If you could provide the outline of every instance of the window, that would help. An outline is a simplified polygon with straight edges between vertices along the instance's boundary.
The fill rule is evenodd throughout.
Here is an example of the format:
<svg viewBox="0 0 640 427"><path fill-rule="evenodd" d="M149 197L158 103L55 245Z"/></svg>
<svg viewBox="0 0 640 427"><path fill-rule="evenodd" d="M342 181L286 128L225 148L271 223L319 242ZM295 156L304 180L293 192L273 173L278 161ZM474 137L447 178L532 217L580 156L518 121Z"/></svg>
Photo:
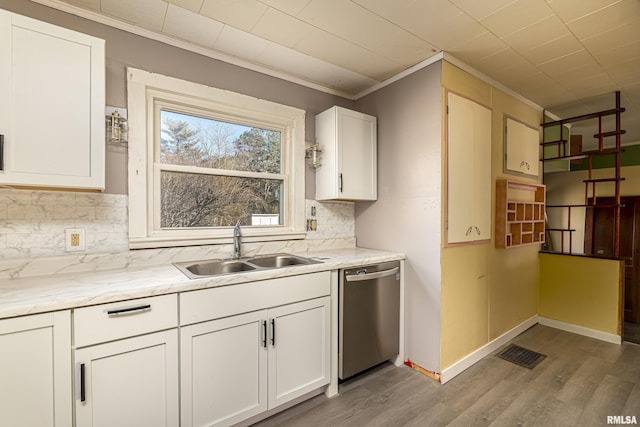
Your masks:
<svg viewBox="0 0 640 427"><path fill-rule="evenodd" d="M202 227L232 227L238 221L243 225L259 225L253 219L260 215L272 215L277 218L276 225L282 225L282 192L285 177L281 173L282 131L245 126L187 114L160 108L160 127L159 165L160 173L160 227L166 229Z"/></svg>
<svg viewBox="0 0 640 427"><path fill-rule="evenodd" d="M248 241L280 240L304 237L304 111L235 93L133 69L128 69L129 123L129 142L130 162L129 171L130 247L135 248L220 243L231 241L233 227L239 221L243 228L243 240Z"/></svg>

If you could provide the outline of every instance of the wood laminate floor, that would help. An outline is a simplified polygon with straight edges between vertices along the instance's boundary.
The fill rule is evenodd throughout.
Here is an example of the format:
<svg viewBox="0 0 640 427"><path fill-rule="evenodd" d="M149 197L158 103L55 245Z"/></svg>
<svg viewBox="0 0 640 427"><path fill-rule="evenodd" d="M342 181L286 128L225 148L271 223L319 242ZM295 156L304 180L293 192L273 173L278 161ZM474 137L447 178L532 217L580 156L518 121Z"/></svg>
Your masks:
<svg viewBox="0 0 640 427"><path fill-rule="evenodd" d="M623 336L625 340L631 342L640 344L640 323L631 323L625 322L623 329Z"/></svg>
<svg viewBox="0 0 640 427"><path fill-rule="evenodd" d="M607 416L632 416L640 425L640 345L625 342L621 345L612 344L543 326L537 325L512 340L519 345L547 355L546 359L530 370L490 355L445 384L440 384L409 368L387 364L341 384L339 396L329 399L321 395L261 422L256 426L329 426L333 427L348 426L500 426L608 426Z"/></svg>

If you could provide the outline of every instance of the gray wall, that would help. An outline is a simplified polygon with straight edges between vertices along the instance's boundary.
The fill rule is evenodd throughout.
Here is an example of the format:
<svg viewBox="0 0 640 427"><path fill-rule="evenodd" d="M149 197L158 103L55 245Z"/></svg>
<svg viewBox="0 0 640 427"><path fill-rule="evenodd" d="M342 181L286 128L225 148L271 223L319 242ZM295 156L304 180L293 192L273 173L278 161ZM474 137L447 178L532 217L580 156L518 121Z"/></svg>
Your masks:
<svg viewBox="0 0 640 427"><path fill-rule="evenodd" d="M407 357L422 367L435 372L440 372L440 269L442 177L441 96L441 63L437 62L356 102L356 109L378 117L378 201L371 203L356 203L355 213L356 217L355 228L358 246L403 252L407 255L405 275L406 293L405 333Z"/></svg>
<svg viewBox="0 0 640 427"><path fill-rule="evenodd" d="M106 40L106 99L107 105L126 107L126 82L125 69L129 66L218 88L225 89L306 110L306 141L315 141L315 115L334 105L353 108L354 101L322 92L210 58L91 21L25 0L0 0L0 8L101 38ZM107 193L123 194L127 192L126 181L126 151L108 150L107 157ZM315 175L312 169L307 168L306 179L306 198L315 197Z"/></svg>

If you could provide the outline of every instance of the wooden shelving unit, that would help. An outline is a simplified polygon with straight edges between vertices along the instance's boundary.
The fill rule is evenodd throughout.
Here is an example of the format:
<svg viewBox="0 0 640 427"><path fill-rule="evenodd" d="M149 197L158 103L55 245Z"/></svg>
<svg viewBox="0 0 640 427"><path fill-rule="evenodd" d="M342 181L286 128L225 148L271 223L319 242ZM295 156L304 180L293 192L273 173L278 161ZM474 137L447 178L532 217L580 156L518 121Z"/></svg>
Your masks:
<svg viewBox="0 0 640 427"><path fill-rule="evenodd" d="M509 248L533 244L541 244L545 242L545 185L523 183L509 180L498 180L496 186L495 244L497 248Z"/></svg>
<svg viewBox="0 0 640 427"><path fill-rule="evenodd" d="M541 123L542 128L559 127L560 140L542 142L541 146L557 145L557 152L551 157L542 157L543 162L565 159L570 160L574 159L587 158L588 176L584 181L585 185L585 195L584 204L568 205L548 205L547 208L562 208L567 209L567 227L549 227L548 231L560 233L560 253L573 253L572 234L576 229L571 227L571 208L578 208L594 209L599 208L615 208L614 223L614 231L612 238L615 258L619 256L619 240L621 199L620 183L625 180L621 175L621 153L625 150L621 149L621 136L626 133L621 127L621 114L626 110L621 105L620 92L615 93L615 108L554 121ZM598 149L594 151L567 154L566 149L566 139L563 134L564 124L597 119L598 132L592 136L598 140ZM612 176L604 178L593 178L593 158L597 156L613 156L615 160L615 166ZM596 188L599 183L614 183L614 203L599 203ZM611 131L604 131L602 120L608 116L615 116L615 129ZM616 137L614 147L605 148L604 138ZM568 234L568 248L565 248L565 238Z"/></svg>

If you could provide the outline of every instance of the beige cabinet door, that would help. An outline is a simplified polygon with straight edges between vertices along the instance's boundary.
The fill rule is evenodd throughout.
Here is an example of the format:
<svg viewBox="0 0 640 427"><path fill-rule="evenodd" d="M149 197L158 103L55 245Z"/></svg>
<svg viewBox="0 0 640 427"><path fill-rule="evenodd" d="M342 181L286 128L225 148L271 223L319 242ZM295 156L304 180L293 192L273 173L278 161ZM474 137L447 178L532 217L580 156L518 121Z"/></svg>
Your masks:
<svg viewBox="0 0 640 427"><path fill-rule="evenodd" d="M448 243L463 243L490 239L491 227L491 110L466 98L449 92L447 108L447 226Z"/></svg>
<svg viewBox="0 0 640 427"><path fill-rule="evenodd" d="M540 134L538 130L510 117L505 117L505 166L506 172L513 172L537 177L539 172L539 160Z"/></svg>

